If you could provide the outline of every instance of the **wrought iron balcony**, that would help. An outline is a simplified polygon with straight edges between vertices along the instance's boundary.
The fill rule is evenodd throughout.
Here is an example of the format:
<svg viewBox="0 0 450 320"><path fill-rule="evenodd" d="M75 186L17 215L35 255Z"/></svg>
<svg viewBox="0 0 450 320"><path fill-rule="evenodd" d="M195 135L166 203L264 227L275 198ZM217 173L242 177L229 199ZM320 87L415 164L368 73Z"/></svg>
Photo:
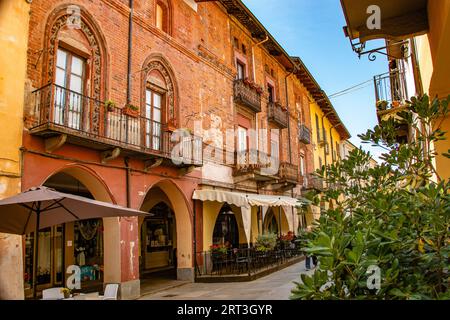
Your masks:
<svg viewBox="0 0 450 320"><path fill-rule="evenodd" d="M375 90L377 105L377 112L380 112L402 106L408 98L405 76L405 71L393 71L391 72L385 73L374 77Z"/></svg>
<svg viewBox="0 0 450 320"><path fill-rule="evenodd" d="M127 113L124 109L113 106L54 84L49 84L32 92L35 112L37 116L30 130L30 134L44 137L46 140L60 136L64 136L64 141L104 152L119 147L121 153L131 155L142 159L163 158L168 165L173 164L172 157L172 151L177 145L179 158L182 162L179 166L190 164L200 165L202 160L202 142L201 137L186 136L177 138L165 125L142 116L138 111L134 114Z"/></svg>
<svg viewBox="0 0 450 320"><path fill-rule="evenodd" d="M276 179L277 172L271 168L271 162L270 156L266 153L261 151L255 150L248 150L244 151L239 151L235 153L235 157L236 161L233 172L233 176L235 177L235 182L249 180L264 181L268 181Z"/></svg>
<svg viewBox="0 0 450 320"><path fill-rule="evenodd" d="M240 104L249 108L253 111L257 113L261 112L261 94L257 90L257 89L251 86L241 79L234 81L234 101Z"/></svg>
<svg viewBox="0 0 450 320"><path fill-rule="evenodd" d="M326 187L326 184L324 179L315 175L311 174L309 174L303 177L303 189L306 190L315 190L321 192L325 191Z"/></svg>
<svg viewBox="0 0 450 320"><path fill-rule="evenodd" d="M297 184L299 181L298 167L297 165L286 162L282 162L280 165L279 172L279 176L281 180L292 183Z"/></svg>
<svg viewBox="0 0 450 320"><path fill-rule="evenodd" d="M285 109L277 102L269 102L267 106L268 112L268 120L271 121L277 125L281 128L287 128L289 119L287 109Z"/></svg>
<svg viewBox="0 0 450 320"><path fill-rule="evenodd" d="M299 141L305 144L310 144L311 142L311 133L310 129L306 126L302 124L299 127Z"/></svg>

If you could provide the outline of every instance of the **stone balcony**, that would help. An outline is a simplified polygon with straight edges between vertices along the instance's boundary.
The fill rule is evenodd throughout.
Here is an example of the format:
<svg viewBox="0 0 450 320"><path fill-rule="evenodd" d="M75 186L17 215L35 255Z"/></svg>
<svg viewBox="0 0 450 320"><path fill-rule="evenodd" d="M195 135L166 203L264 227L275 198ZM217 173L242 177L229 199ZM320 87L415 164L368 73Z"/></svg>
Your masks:
<svg viewBox="0 0 450 320"><path fill-rule="evenodd" d="M255 86L253 86L247 81L240 79L234 81L234 100L235 102L248 108L254 112L257 113L261 112L261 94Z"/></svg>
<svg viewBox="0 0 450 320"><path fill-rule="evenodd" d="M283 129L288 127L288 123L289 119L288 112L286 108L283 108L281 104L277 102L269 102L267 106L268 118L268 120L275 124L280 128Z"/></svg>

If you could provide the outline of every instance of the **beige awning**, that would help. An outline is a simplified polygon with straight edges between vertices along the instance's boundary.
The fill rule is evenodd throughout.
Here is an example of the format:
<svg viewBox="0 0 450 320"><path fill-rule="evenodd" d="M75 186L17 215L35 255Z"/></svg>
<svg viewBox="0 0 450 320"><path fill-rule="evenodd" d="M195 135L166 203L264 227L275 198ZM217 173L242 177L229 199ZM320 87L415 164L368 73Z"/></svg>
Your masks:
<svg viewBox="0 0 450 320"><path fill-rule="evenodd" d="M192 198L195 200L224 202L235 205L241 208L244 229L248 242L250 242L251 218L251 207L254 206L270 207L279 206L284 206L293 207L302 205L303 203L297 199L289 197L283 196L252 194L218 190L205 189L207 190L195 190Z"/></svg>
<svg viewBox="0 0 450 320"><path fill-rule="evenodd" d="M257 194L253 194L234 192L219 190L210 190L196 190L193 195L193 199L203 201L211 201L226 202L230 204L233 204L239 207L264 206L264 207L283 206L288 206L292 207L299 206L303 203L297 199L285 196L265 195Z"/></svg>

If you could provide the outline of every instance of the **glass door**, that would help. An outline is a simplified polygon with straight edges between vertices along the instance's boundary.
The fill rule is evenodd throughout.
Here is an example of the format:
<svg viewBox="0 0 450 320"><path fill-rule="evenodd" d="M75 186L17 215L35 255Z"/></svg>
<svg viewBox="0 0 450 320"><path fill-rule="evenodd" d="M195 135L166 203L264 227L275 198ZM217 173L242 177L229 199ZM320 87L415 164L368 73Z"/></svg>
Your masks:
<svg viewBox="0 0 450 320"><path fill-rule="evenodd" d="M58 49L57 52L56 66L54 106L54 112L53 117L56 124L64 125L75 129L80 130L82 122L83 90L84 75L85 63L84 59L62 49Z"/></svg>

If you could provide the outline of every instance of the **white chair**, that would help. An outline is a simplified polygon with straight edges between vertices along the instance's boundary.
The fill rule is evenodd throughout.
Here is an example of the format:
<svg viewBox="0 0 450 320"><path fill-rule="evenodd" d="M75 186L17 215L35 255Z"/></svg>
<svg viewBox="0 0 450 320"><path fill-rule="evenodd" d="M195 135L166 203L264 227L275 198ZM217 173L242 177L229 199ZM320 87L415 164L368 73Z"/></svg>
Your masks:
<svg viewBox="0 0 450 320"><path fill-rule="evenodd" d="M45 300L53 300L64 299L64 294L62 291L63 288L61 287L53 287L55 288L44 289L42 292L42 299Z"/></svg>
<svg viewBox="0 0 450 320"><path fill-rule="evenodd" d="M117 296L118 292L119 284L106 284L103 297L100 294L99 298L102 300L117 300Z"/></svg>

